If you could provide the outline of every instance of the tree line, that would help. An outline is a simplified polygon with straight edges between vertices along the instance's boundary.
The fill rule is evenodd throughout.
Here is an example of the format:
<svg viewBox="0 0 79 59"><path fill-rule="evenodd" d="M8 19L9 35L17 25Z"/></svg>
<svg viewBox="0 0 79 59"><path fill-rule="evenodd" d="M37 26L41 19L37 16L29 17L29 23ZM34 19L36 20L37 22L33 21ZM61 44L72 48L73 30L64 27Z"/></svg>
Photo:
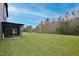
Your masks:
<svg viewBox="0 0 79 59"><path fill-rule="evenodd" d="M32 28L32 26L27 26L26 29L27 31L32 32L45 33L52 33L61 34L74 35L79 35L79 10L75 11L74 11L70 13L66 12L64 16L59 16L58 18L54 18L51 20L48 18L47 18L43 21L39 22L41 23L37 25L36 28Z"/></svg>

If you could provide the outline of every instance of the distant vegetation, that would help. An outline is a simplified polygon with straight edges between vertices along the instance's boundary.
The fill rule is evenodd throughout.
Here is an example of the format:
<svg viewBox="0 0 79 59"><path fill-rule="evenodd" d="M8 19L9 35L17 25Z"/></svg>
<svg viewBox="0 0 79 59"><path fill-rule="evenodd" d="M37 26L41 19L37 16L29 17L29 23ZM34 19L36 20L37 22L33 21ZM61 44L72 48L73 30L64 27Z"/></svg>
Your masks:
<svg viewBox="0 0 79 59"><path fill-rule="evenodd" d="M35 26L37 27L33 29L32 26L27 26L25 29L25 31L29 32L33 32L44 33L52 33L61 34L74 35L79 35L79 10L75 11L74 11L70 13L66 12L64 16L59 16L58 18L54 18L51 20L48 18L45 19L45 21L41 21L39 25L37 26Z"/></svg>

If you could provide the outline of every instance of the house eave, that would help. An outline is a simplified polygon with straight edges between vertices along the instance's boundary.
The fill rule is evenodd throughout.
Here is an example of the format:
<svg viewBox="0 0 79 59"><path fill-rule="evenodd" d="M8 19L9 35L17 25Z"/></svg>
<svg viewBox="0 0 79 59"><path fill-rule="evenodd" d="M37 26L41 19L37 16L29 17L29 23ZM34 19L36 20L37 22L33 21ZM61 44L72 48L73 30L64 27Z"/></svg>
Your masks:
<svg viewBox="0 0 79 59"><path fill-rule="evenodd" d="M9 22L2 22L2 24L7 24L14 25L23 26L24 24L17 23Z"/></svg>

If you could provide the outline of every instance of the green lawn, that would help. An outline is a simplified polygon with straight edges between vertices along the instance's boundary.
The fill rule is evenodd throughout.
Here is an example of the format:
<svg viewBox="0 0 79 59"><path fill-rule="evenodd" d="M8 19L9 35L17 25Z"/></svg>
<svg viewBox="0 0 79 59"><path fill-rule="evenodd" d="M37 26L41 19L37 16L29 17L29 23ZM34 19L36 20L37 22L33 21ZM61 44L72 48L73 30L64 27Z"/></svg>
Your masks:
<svg viewBox="0 0 79 59"><path fill-rule="evenodd" d="M66 35L62 35L50 34L45 34L31 33L23 33L23 36L20 38L15 38L3 40L0 41L0 55L13 55L11 56L16 55L23 55L27 56L25 55L29 56L33 55L31 56L37 56L35 55L41 56L39 55L43 56L46 55L44 56L48 55L52 56L57 55L58 56L63 55L67 55L65 56L70 55L68 56L74 55L78 55L79 57L79 36L73 36L69 35L71 36Z"/></svg>

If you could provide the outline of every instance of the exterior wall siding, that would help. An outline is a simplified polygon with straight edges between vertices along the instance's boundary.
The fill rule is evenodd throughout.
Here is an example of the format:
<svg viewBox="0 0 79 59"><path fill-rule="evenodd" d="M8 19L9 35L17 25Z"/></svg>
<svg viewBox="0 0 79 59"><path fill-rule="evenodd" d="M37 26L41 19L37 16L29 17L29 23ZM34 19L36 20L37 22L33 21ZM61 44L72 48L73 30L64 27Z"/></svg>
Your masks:
<svg viewBox="0 0 79 59"><path fill-rule="evenodd" d="M1 41L1 37L2 33L1 35L2 31L2 26L0 21L0 39Z"/></svg>
<svg viewBox="0 0 79 59"><path fill-rule="evenodd" d="M2 27L1 23L3 20L3 5L4 4L0 3L0 39L1 41L2 31Z"/></svg>
<svg viewBox="0 0 79 59"><path fill-rule="evenodd" d="M22 36L22 31L23 27L21 25L20 27L20 36Z"/></svg>
<svg viewBox="0 0 79 59"><path fill-rule="evenodd" d="M1 22L6 21L7 16L6 11L6 7L4 3L0 3L0 39L1 41L2 31L2 27Z"/></svg>
<svg viewBox="0 0 79 59"><path fill-rule="evenodd" d="M6 19L7 17L6 8L5 4L1 3L0 4L0 22L8 20Z"/></svg>
<svg viewBox="0 0 79 59"><path fill-rule="evenodd" d="M4 21L3 20L3 5L5 4L0 3L0 22Z"/></svg>
<svg viewBox="0 0 79 59"><path fill-rule="evenodd" d="M4 3L3 8L3 21L7 21L7 18L6 20L7 16L6 7Z"/></svg>

